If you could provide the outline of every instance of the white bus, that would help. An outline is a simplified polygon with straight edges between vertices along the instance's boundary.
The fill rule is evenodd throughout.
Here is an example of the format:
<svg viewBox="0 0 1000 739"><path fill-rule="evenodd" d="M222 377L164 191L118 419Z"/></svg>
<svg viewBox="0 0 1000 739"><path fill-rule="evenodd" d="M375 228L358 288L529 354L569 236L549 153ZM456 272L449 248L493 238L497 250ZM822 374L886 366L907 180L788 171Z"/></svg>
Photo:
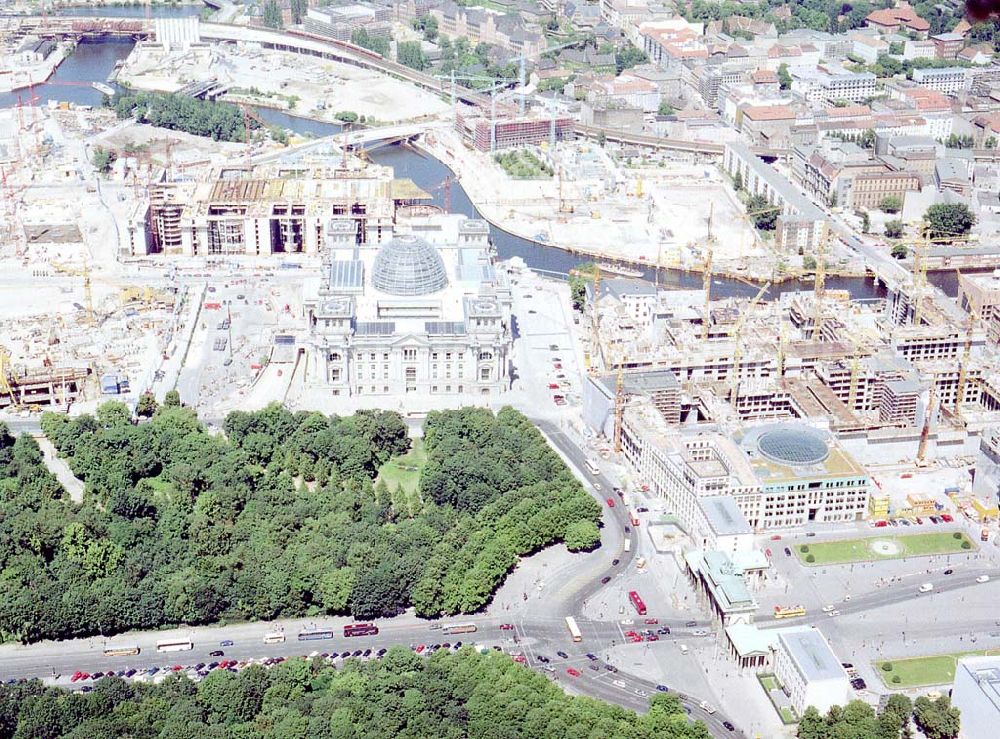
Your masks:
<svg viewBox="0 0 1000 739"><path fill-rule="evenodd" d="M566 624L573 642L582 642L582 634L575 620L572 616L565 617Z"/></svg>
<svg viewBox="0 0 1000 739"><path fill-rule="evenodd" d="M285 634L282 632L272 632L264 635L263 639L263 643L268 644L281 643L285 642Z"/></svg>
<svg viewBox="0 0 1000 739"><path fill-rule="evenodd" d="M595 460L588 458L585 462L585 466L588 471L593 475L600 475L600 469L597 464Z"/></svg>
<svg viewBox="0 0 1000 739"><path fill-rule="evenodd" d="M187 651L193 649L193 642L189 639L174 639L170 640L162 640L157 642L156 647L158 652L164 652Z"/></svg>

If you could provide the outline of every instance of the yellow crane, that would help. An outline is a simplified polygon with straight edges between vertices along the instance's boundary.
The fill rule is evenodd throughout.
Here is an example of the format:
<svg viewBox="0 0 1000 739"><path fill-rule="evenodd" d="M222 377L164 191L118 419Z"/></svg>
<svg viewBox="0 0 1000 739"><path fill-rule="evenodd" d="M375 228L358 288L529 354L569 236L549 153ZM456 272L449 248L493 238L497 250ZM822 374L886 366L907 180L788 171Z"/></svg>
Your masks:
<svg viewBox="0 0 1000 739"><path fill-rule="evenodd" d="M975 319L974 315L970 312L967 317L965 328L965 338L962 357L959 366L959 373L956 390L955 407L955 412L957 416L961 417L961 407L965 397L965 391L968 380L968 369L971 357L972 335Z"/></svg>
<svg viewBox="0 0 1000 739"><path fill-rule="evenodd" d="M9 381L10 363L9 356L5 347L0 344L0 397L5 395L9 397L13 407L17 407L19 402L12 386Z"/></svg>
<svg viewBox="0 0 1000 739"><path fill-rule="evenodd" d="M816 341L820 341L824 306L825 284L825 259L828 235L828 228L824 223L824 232L817 246L814 291L814 326L812 338Z"/></svg>
<svg viewBox="0 0 1000 739"><path fill-rule="evenodd" d="M624 379L624 352L619 357L616 378L615 392L614 425L613 439L615 454L620 453L622 449L621 440L624 408L625 402Z"/></svg>
<svg viewBox="0 0 1000 739"><path fill-rule="evenodd" d="M91 279L91 272L89 264L85 263L82 268L76 268L57 262L51 262L51 266L58 272L74 276L83 276L83 280L85 308L85 319L87 324L92 326L96 324L96 317L94 309Z"/></svg>
<svg viewBox="0 0 1000 739"><path fill-rule="evenodd" d="M761 288L745 309L734 327L732 334L735 344L734 348L732 374L730 378L730 397L734 410L737 406L738 391L742 354L742 334L747 321L772 283L767 281Z"/></svg>
<svg viewBox="0 0 1000 739"><path fill-rule="evenodd" d="M711 314L710 310L711 294L713 250L710 242L707 247L703 269L703 289L705 301L702 331L702 337L703 341L707 341L708 339Z"/></svg>

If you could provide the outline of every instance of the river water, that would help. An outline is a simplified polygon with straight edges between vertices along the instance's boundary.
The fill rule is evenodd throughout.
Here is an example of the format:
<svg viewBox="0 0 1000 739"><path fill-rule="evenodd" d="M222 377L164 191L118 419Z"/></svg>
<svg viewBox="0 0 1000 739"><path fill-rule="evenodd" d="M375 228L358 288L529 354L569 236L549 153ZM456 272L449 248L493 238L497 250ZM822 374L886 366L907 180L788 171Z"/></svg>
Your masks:
<svg viewBox="0 0 1000 739"><path fill-rule="evenodd" d="M71 56L61 64L49 82L35 87L36 105L45 105L48 100L67 101L79 104L100 106L103 95L88 85L92 81L105 81L119 59L127 57L133 45L132 40L120 38L80 42ZM445 202L444 182L451 176L450 170L438 160L405 146L392 146L372 151L369 155L373 161L393 167L397 176L410 178L433 196L435 204L443 207ZM544 246L494 228L492 238L500 258L521 257L530 268L564 274L586 258L549 246ZM300 118L277 111L263 109L258 112L267 121L302 134L324 136L339 131L338 125ZM845 289L856 299L883 297L884 288L876 287L871 279L827 277L827 289ZM748 297L755 295L760 286L734 279L714 278L713 295L719 298L734 296ZM699 289L703 286L701 274L662 269L658 283L665 288ZM452 177L450 188L450 210L478 218L478 213L459 183ZM103 8L77 8L64 10L68 14L91 15L102 14L124 16L143 16L142 6L108 6ZM179 17L197 14L199 6L152 6L158 17ZM768 298L781 293L811 288L812 282L785 282L769 288ZM0 108L19 105L18 93L0 94ZM20 101L26 105L28 101L28 90L21 90ZM647 267L643 277L653 281L654 271ZM947 280L954 284L954 275L946 275Z"/></svg>

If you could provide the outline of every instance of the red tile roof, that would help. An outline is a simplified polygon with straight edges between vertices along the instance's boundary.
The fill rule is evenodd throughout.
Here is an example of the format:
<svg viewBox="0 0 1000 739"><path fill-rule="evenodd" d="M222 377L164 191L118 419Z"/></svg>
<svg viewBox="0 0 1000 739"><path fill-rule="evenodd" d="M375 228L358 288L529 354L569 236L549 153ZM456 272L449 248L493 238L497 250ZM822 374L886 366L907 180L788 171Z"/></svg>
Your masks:
<svg viewBox="0 0 1000 739"><path fill-rule="evenodd" d="M743 111L744 116L753 120L760 121L795 120L795 111L788 106L784 105L775 105L773 106L748 106Z"/></svg>
<svg viewBox="0 0 1000 739"><path fill-rule="evenodd" d="M902 25L917 32L927 32L930 28L929 22L920 17L909 5L904 4L899 7L874 11L867 16L866 20L868 24L891 28L896 28Z"/></svg>

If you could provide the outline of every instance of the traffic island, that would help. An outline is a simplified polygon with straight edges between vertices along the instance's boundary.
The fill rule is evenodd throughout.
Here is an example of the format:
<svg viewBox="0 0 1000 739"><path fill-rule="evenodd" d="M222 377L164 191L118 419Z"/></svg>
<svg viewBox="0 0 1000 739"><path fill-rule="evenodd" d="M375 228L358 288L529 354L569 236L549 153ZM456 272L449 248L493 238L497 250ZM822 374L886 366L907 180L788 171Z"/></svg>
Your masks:
<svg viewBox="0 0 1000 739"><path fill-rule="evenodd" d="M880 536L841 540L817 542L795 546L794 550L802 563L812 566L878 561L913 557L963 553L975 551L977 545L962 532L948 531L896 536Z"/></svg>

